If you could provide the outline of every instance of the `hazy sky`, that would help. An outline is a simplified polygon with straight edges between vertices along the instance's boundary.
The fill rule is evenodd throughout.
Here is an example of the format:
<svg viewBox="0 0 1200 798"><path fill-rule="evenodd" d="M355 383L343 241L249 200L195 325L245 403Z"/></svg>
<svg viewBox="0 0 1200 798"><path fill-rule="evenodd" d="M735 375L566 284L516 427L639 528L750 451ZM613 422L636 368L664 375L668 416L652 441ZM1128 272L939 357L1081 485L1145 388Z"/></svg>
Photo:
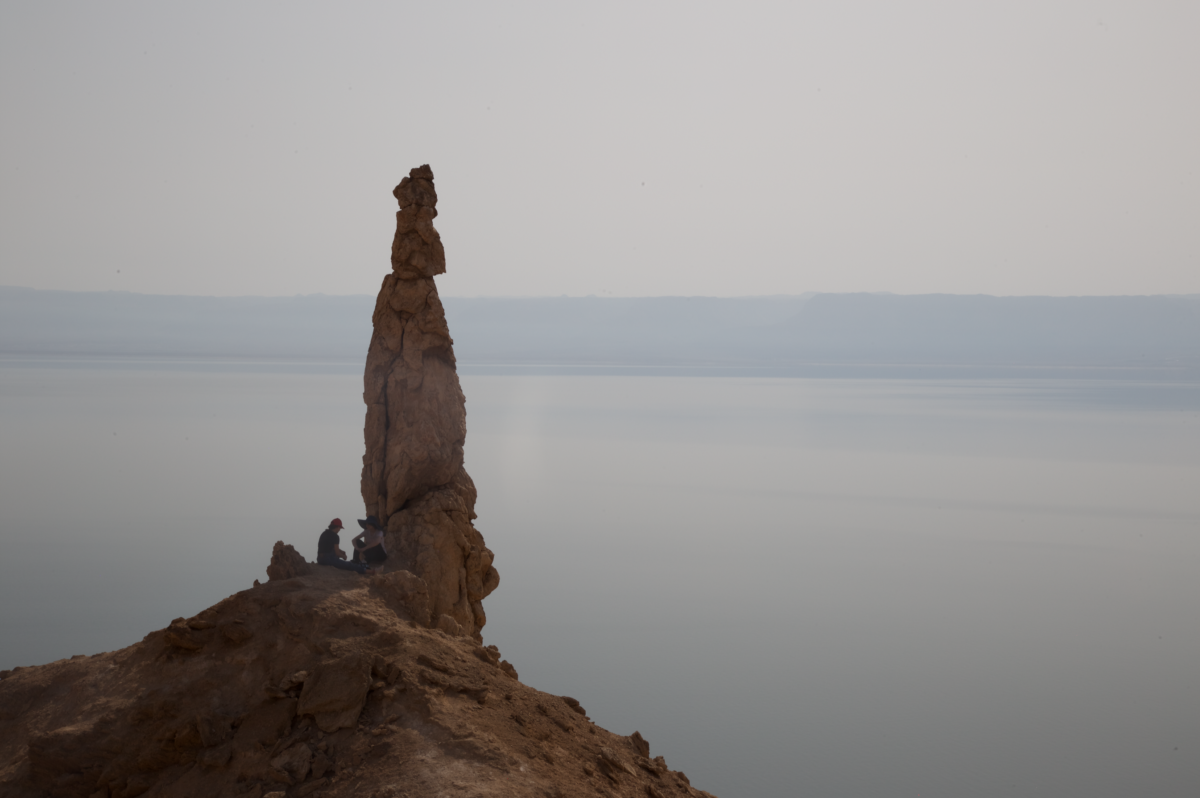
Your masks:
<svg viewBox="0 0 1200 798"><path fill-rule="evenodd" d="M189 294L374 293L387 269L396 204L389 191L410 167L429 162L436 173L450 273L439 280L444 295L734 295L868 290L907 293L1096 294L1200 292L1200 2L1035 2L619 3L8 3L0 4L0 285Z"/></svg>

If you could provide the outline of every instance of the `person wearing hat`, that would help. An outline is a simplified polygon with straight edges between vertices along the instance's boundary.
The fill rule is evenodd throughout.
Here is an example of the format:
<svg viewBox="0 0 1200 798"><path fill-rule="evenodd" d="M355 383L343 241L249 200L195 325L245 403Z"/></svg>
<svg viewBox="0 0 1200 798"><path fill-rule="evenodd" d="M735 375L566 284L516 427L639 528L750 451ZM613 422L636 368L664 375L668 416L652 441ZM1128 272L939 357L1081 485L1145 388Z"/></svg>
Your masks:
<svg viewBox="0 0 1200 798"><path fill-rule="evenodd" d="M346 562L346 555L340 548L340 538L338 533L343 529L340 518L334 518L327 529L320 536L318 544L317 564L330 566L344 570L350 570L362 574L368 574L374 571L365 564L360 562Z"/></svg>
<svg viewBox="0 0 1200 798"><path fill-rule="evenodd" d="M384 546L384 533L378 520L375 516L368 516L367 518L358 520L358 524L363 528L362 532L351 541L355 551L352 558L356 562L368 564L376 568L380 568L388 556Z"/></svg>

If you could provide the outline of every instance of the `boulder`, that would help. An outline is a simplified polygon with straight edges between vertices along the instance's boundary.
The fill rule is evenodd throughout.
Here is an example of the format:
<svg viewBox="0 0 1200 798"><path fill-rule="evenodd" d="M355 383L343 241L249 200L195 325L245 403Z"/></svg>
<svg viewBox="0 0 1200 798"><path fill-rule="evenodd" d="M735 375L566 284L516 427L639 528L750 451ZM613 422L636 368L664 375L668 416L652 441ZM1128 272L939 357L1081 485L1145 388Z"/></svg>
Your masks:
<svg viewBox="0 0 1200 798"><path fill-rule="evenodd" d="M310 770L313 757L311 749L305 743L296 743L285 750L271 760L270 765L281 776L281 780L288 784L297 784L306 778Z"/></svg>
<svg viewBox="0 0 1200 798"><path fill-rule="evenodd" d="M266 569L269 581L286 579L306 575L311 572L313 566L306 561L290 544L285 544L281 541L277 541L274 546L270 563Z"/></svg>

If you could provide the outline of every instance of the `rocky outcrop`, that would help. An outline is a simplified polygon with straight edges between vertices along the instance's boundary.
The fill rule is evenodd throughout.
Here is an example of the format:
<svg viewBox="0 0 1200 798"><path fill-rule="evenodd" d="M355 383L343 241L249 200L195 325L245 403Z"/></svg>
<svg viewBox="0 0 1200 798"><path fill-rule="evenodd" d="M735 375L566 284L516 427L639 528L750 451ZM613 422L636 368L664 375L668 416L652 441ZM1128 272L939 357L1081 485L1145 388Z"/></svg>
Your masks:
<svg viewBox="0 0 1200 798"><path fill-rule="evenodd" d="M709 795L691 787L684 774L671 771L640 734L617 736L593 724L578 700L539 692L521 683L516 670L494 646L482 646L483 600L498 584L493 558L473 524L476 489L462 465L466 407L454 367L452 345L432 277L444 270L444 252L432 221L436 214L432 174L427 166L413 170L394 192L401 203L392 267L379 294L365 380L367 410L362 491L369 512L384 522L390 555L384 572L367 576L308 563L291 545L275 543L267 579L189 618L179 618L124 650L0 672L0 794L6 798L187 798L212 795L239 798L339 798L464 795L552 798L595 794L631 798Z"/></svg>
<svg viewBox="0 0 1200 798"><path fill-rule="evenodd" d="M277 541L274 546L271 561L266 570L269 580L288 579L310 573L314 566L310 564L289 544Z"/></svg>
<svg viewBox="0 0 1200 798"><path fill-rule="evenodd" d="M270 581L234 595L191 618L181 618L127 649L0 673L0 794L8 798L189 798L193 796L359 798L366 796L514 795L519 796L609 795L630 798L708 795L691 787L684 774L671 771L640 734L618 736L593 724L577 699L542 693L523 684L496 648L427 628L422 580L402 571L368 577L314 566L308 574Z"/></svg>
<svg viewBox="0 0 1200 798"><path fill-rule="evenodd" d="M446 270L446 257L440 236L434 227L437 199L432 170L426 165L412 170L393 191L400 205L391 256L392 272L384 278L373 316L374 331L368 352L364 381L364 399L367 405L361 493L369 515L378 517L386 530L388 549L396 566L412 573L427 584L432 622L440 628L478 639L486 618L481 601L500 583L491 554L473 523L476 490L462 463L466 431L465 401L456 372L452 342L433 278Z"/></svg>

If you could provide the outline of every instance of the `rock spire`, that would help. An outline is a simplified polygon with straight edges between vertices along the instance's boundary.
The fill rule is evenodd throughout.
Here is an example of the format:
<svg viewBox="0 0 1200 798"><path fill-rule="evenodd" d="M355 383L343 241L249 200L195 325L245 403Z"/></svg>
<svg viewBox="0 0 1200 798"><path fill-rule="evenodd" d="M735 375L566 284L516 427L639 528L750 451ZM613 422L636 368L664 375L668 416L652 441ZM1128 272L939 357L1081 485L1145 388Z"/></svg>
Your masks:
<svg viewBox="0 0 1200 798"><path fill-rule="evenodd" d="M396 565L424 580L429 590L431 621L438 629L479 639L486 618L481 602L499 583L492 554L473 525L476 488L463 466L466 420L465 401L456 372L452 341L433 277L446 271L445 250L432 220L437 217L437 195L429 165L414 168L392 192L400 204L391 258L392 272L384 277L373 316L373 331L364 374L365 438L361 491L368 514L377 516L385 528L389 553Z"/></svg>

